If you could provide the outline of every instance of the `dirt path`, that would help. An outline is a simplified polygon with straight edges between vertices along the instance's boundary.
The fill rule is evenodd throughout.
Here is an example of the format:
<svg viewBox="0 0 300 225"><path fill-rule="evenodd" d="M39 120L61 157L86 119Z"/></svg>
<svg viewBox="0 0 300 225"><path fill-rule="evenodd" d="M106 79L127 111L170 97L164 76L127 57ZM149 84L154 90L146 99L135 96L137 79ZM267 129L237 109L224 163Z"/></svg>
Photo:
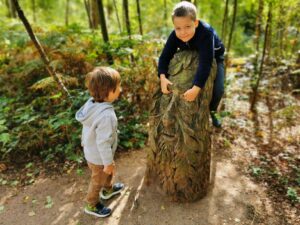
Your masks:
<svg viewBox="0 0 300 225"><path fill-rule="evenodd" d="M156 187L144 185L143 181L146 161L146 151L134 151L129 153L122 154L116 162L118 171L117 180L124 182L126 186L126 190L112 201L106 203L115 209L112 216L105 219L97 219L83 213L83 200L89 180L84 177L89 174L88 170L84 169L84 175L80 176L74 172L58 177L48 178L50 177L40 178L32 185L19 190L4 186L0 186L0 205L5 206L0 215L0 225L58 225L89 225L93 224L126 225L212 225L239 224L281 224L275 215L271 205L262 188L253 183L246 177L240 174L233 163L225 156L218 152L213 153L219 157L213 157L212 172L212 185L209 194L203 199L197 202L181 204L172 202L158 191ZM48 195L48 205L53 207L45 208Z"/></svg>

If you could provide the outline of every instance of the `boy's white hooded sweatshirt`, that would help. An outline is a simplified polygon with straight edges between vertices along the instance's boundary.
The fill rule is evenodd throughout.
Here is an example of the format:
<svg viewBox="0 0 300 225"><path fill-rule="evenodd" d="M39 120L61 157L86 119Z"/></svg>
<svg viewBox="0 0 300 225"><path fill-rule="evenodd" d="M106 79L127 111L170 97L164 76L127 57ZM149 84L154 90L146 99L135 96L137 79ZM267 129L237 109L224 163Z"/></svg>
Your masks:
<svg viewBox="0 0 300 225"><path fill-rule="evenodd" d="M100 103L96 102L93 102L93 98L91 98L76 112L76 120L82 123L83 127L82 132L82 140L81 142L84 150L84 154L87 161L94 164L99 165L110 165L113 161L113 157L117 147L117 118L112 104L108 102L104 102Z"/></svg>

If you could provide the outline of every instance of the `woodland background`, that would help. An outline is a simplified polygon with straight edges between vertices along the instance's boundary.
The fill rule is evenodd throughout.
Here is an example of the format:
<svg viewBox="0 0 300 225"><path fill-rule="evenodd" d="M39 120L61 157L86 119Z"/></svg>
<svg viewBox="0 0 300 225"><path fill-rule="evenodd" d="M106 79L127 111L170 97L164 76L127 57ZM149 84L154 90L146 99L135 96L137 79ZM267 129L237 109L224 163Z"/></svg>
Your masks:
<svg viewBox="0 0 300 225"><path fill-rule="evenodd" d="M29 36L17 12L12 0L0 0L0 7L0 139L0 185L16 187L33 184L42 171L66 171L72 167L80 174L84 163L80 142L81 125L73 119L75 113L88 97L84 84L84 75L96 66L110 65L121 72L123 92L115 107L119 121L119 152L144 148L147 143L147 126L151 97L158 85L156 64L167 36L172 31L171 10L178 1L170 0L145 1L141 0L23 0L18 1L49 61L45 63ZM300 91L300 0L243 0L193 0L198 9L198 17L213 26L225 44L227 72L226 84L228 91L224 99L220 116L224 122L222 137L218 139L217 147L228 150L238 135L248 136L258 147L259 153L251 156L246 163L245 172L259 182L266 184L275 200L284 200L294 209L299 210L300 196L300 107L299 101ZM246 109L243 113L234 111L230 106L238 103ZM69 93L69 97L56 82L57 78L61 79ZM244 129L236 129L236 122ZM237 97L233 97L234 90L239 93ZM16 177L16 171L23 171ZM4 206L0 206L0 212L4 210Z"/></svg>

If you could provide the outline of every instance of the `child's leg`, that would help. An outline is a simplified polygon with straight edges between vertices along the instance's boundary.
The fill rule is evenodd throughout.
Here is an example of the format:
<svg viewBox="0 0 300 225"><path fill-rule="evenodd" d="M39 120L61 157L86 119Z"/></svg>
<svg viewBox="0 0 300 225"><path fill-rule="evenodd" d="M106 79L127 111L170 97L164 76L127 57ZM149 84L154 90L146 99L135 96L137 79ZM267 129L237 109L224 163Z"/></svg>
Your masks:
<svg viewBox="0 0 300 225"><path fill-rule="evenodd" d="M112 184L113 176L112 175L108 175L104 184L104 188L108 189L112 188Z"/></svg>
<svg viewBox="0 0 300 225"><path fill-rule="evenodd" d="M91 206L95 206L99 201L99 193L102 187L104 187L106 183L108 175L103 172L103 166L93 164L88 162L89 169L90 169L92 173L87 195L86 198L87 203Z"/></svg>
<svg viewBox="0 0 300 225"><path fill-rule="evenodd" d="M218 64L217 62L217 72L216 77L214 82L212 100L211 98L210 107L210 111L217 111L218 106L224 93L224 64L223 62L219 62Z"/></svg>

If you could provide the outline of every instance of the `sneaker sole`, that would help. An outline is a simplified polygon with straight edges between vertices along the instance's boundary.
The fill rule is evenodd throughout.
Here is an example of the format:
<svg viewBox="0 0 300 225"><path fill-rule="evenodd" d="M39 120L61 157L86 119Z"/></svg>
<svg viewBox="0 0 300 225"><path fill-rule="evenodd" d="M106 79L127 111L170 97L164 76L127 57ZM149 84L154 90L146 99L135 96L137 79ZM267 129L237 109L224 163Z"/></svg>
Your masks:
<svg viewBox="0 0 300 225"><path fill-rule="evenodd" d="M111 215L111 213L105 215L101 215L87 210L85 209L84 208L84 212L87 214L95 216L101 218L107 217Z"/></svg>
<svg viewBox="0 0 300 225"><path fill-rule="evenodd" d="M102 192L100 194L101 199L107 200L120 193L124 188L121 189L109 195L105 196L104 196Z"/></svg>

